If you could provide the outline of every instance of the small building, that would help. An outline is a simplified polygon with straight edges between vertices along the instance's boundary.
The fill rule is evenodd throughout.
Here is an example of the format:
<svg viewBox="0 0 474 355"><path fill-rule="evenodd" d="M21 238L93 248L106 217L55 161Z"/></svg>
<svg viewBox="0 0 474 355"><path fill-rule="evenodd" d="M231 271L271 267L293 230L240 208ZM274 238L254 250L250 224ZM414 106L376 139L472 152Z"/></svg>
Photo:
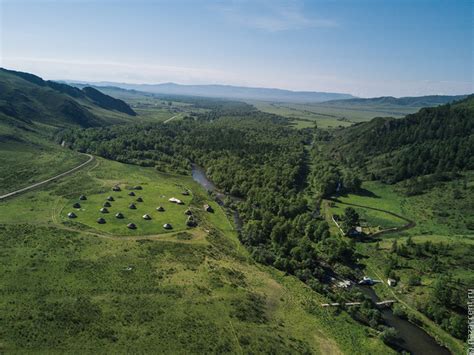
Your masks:
<svg viewBox="0 0 474 355"><path fill-rule="evenodd" d="M103 213L109 213L108 209L104 207L100 209L100 212Z"/></svg>
<svg viewBox="0 0 474 355"><path fill-rule="evenodd" d="M183 213L186 215L191 216L192 215L192 211L189 209L188 209Z"/></svg>
<svg viewBox="0 0 474 355"><path fill-rule="evenodd" d="M106 220L105 219L101 217L102 218L98 218L97 221L97 223L101 224L105 224L106 222Z"/></svg>
<svg viewBox="0 0 474 355"><path fill-rule="evenodd" d="M139 197L135 200L138 202L143 202L143 201L142 197Z"/></svg>
<svg viewBox="0 0 474 355"><path fill-rule="evenodd" d="M168 200L168 201L172 203L175 203L180 205L184 203L180 200L176 198L172 197Z"/></svg>
<svg viewBox="0 0 474 355"><path fill-rule="evenodd" d="M121 191L121 190L120 186L116 185L112 188L112 190L117 192Z"/></svg>
<svg viewBox="0 0 474 355"><path fill-rule="evenodd" d="M119 219L123 219L124 217L124 215L123 214L119 212L120 213L118 213L114 216Z"/></svg>
<svg viewBox="0 0 474 355"><path fill-rule="evenodd" d="M363 279L358 282L359 285L373 285L374 283L374 279L373 281L370 277L364 276Z"/></svg>
<svg viewBox="0 0 474 355"><path fill-rule="evenodd" d="M68 218L77 218L77 215L73 212L71 212L67 214Z"/></svg>
<svg viewBox="0 0 474 355"><path fill-rule="evenodd" d="M160 206L155 209L159 212L163 212L166 210L161 206Z"/></svg>
<svg viewBox="0 0 474 355"><path fill-rule="evenodd" d="M163 225L163 228L168 230L172 229L172 228L171 224L167 223Z"/></svg>
<svg viewBox="0 0 474 355"><path fill-rule="evenodd" d="M132 204L129 205L129 209L136 209L136 205L132 203Z"/></svg>
<svg viewBox="0 0 474 355"><path fill-rule="evenodd" d="M213 212L215 211L213 209L210 205L206 204L203 206L204 210L204 211L212 213Z"/></svg>
<svg viewBox="0 0 474 355"><path fill-rule="evenodd" d="M77 203L77 202L73 204L73 208L81 208L81 207L80 203Z"/></svg>
<svg viewBox="0 0 474 355"><path fill-rule="evenodd" d="M397 285L397 281L396 280L392 278L388 278L387 283L389 286L393 287Z"/></svg>
<svg viewBox="0 0 474 355"><path fill-rule="evenodd" d="M182 192L182 195L187 196L191 195L190 194L189 191L186 190Z"/></svg>
<svg viewBox="0 0 474 355"><path fill-rule="evenodd" d="M111 205L107 200L105 203L104 201L103 207L111 207Z"/></svg>
<svg viewBox="0 0 474 355"><path fill-rule="evenodd" d="M146 214L141 217L146 220L151 220L151 217L147 214Z"/></svg>
<svg viewBox="0 0 474 355"><path fill-rule="evenodd" d="M80 195L79 200L87 200L87 197L84 195Z"/></svg>
<svg viewBox="0 0 474 355"><path fill-rule="evenodd" d="M135 196L135 193L132 191L127 194L130 196Z"/></svg>
<svg viewBox="0 0 474 355"><path fill-rule="evenodd" d="M114 201L114 197L112 196L108 196L107 199L109 201Z"/></svg>
<svg viewBox="0 0 474 355"><path fill-rule="evenodd" d="M142 186L138 185L133 187L135 188L133 189L138 190L142 190Z"/></svg>
<svg viewBox="0 0 474 355"><path fill-rule="evenodd" d="M127 226L127 228L132 229L136 229L136 225L133 223L128 223Z"/></svg>

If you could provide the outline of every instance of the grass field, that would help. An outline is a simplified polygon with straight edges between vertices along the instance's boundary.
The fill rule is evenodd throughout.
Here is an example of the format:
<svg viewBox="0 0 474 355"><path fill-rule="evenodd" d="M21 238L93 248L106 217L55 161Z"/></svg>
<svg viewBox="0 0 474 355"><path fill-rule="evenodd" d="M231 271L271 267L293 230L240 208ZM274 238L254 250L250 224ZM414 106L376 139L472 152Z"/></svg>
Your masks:
<svg viewBox="0 0 474 355"><path fill-rule="evenodd" d="M345 127L358 122L368 121L375 117L403 117L407 114L417 112L421 107L408 107L392 105L380 105L352 106L341 103L310 103L306 104L292 103L282 103L259 101L248 101L259 110L284 116L290 118L296 128L300 128L313 127L315 122L321 128L326 128Z"/></svg>
<svg viewBox="0 0 474 355"><path fill-rule="evenodd" d="M339 354L393 353L379 339L376 332L353 321L346 313L321 308L319 304L326 300L296 279L273 269L255 264L237 239L236 233L225 214L190 177L161 174L152 169L122 164L97 158L96 162L81 171L34 191L0 202L0 262L2 269L0 276L0 348L2 352L103 352L124 353L128 352L193 353L294 353ZM164 216L178 227L170 233L165 233L160 222L138 220L136 232L121 228L115 233L113 224L98 225L92 222L105 196L114 194L109 190L116 182L121 184L123 192L115 193L110 215L118 203L127 202L126 187L140 184L145 208L155 208L161 196L177 195L185 201L185 206L172 206L164 201ZM85 211L77 211L78 217L73 223L64 216L81 193L89 197L83 202ZM195 228L187 229L179 223L184 220L183 208L194 207L200 224ZM215 213L204 213L200 207L204 202L213 204ZM192 193L187 197L179 194L185 187ZM141 216L143 207L139 206L137 218ZM138 223L152 222L148 227Z"/></svg>

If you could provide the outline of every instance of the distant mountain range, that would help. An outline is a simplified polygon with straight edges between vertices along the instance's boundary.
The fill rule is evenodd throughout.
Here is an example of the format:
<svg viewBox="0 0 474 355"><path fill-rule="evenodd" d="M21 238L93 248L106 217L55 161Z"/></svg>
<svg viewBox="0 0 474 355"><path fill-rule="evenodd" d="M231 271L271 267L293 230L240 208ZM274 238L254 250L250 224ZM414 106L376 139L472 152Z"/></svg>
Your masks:
<svg viewBox="0 0 474 355"><path fill-rule="evenodd" d="M321 102L332 100L340 100L356 98L350 94L306 91L295 91L271 88L260 88L224 85L184 85L173 83L151 84L136 84L105 82L95 82L90 84L97 87L106 86L112 86L125 89L152 93L157 94L171 95L194 96L247 100L273 101L282 102L308 103ZM66 81L69 83L87 84L85 82L79 81Z"/></svg>

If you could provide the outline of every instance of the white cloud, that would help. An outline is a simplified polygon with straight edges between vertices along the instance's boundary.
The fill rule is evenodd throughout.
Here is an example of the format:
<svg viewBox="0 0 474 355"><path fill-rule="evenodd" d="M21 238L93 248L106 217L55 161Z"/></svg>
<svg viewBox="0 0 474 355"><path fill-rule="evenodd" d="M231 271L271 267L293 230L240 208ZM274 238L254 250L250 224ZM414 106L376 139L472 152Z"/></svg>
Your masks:
<svg viewBox="0 0 474 355"><path fill-rule="evenodd" d="M253 1L243 0L238 1L234 1L230 3L222 4L216 8L218 12L224 16L226 20L239 25L268 32L274 32L303 29L307 28L336 27L339 25L333 20L329 19L318 18L305 14L302 5L297 1L286 1L276 0L272 1L264 0Z"/></svg>

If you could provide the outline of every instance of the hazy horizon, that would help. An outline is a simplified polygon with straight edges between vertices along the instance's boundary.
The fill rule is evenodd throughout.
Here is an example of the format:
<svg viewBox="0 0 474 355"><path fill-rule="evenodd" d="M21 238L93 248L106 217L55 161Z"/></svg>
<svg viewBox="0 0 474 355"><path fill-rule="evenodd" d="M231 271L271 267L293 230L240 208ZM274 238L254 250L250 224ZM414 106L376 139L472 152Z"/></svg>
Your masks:
<svg viewBox="0 0 474 355"><path fill-rule="evenodd" d="M468 1L401 1L384 2L372 1L354 2L304 1L294 0L222 1L82 0L2 0L1 5L1 27L0 65L9 69L31 72L46 79L94 82L118 82L136 84L153 84L171 82L186 85L226 85L302 91L345 93L360 97L442 95L473 93L473 34L472 3Z"/></svg>

